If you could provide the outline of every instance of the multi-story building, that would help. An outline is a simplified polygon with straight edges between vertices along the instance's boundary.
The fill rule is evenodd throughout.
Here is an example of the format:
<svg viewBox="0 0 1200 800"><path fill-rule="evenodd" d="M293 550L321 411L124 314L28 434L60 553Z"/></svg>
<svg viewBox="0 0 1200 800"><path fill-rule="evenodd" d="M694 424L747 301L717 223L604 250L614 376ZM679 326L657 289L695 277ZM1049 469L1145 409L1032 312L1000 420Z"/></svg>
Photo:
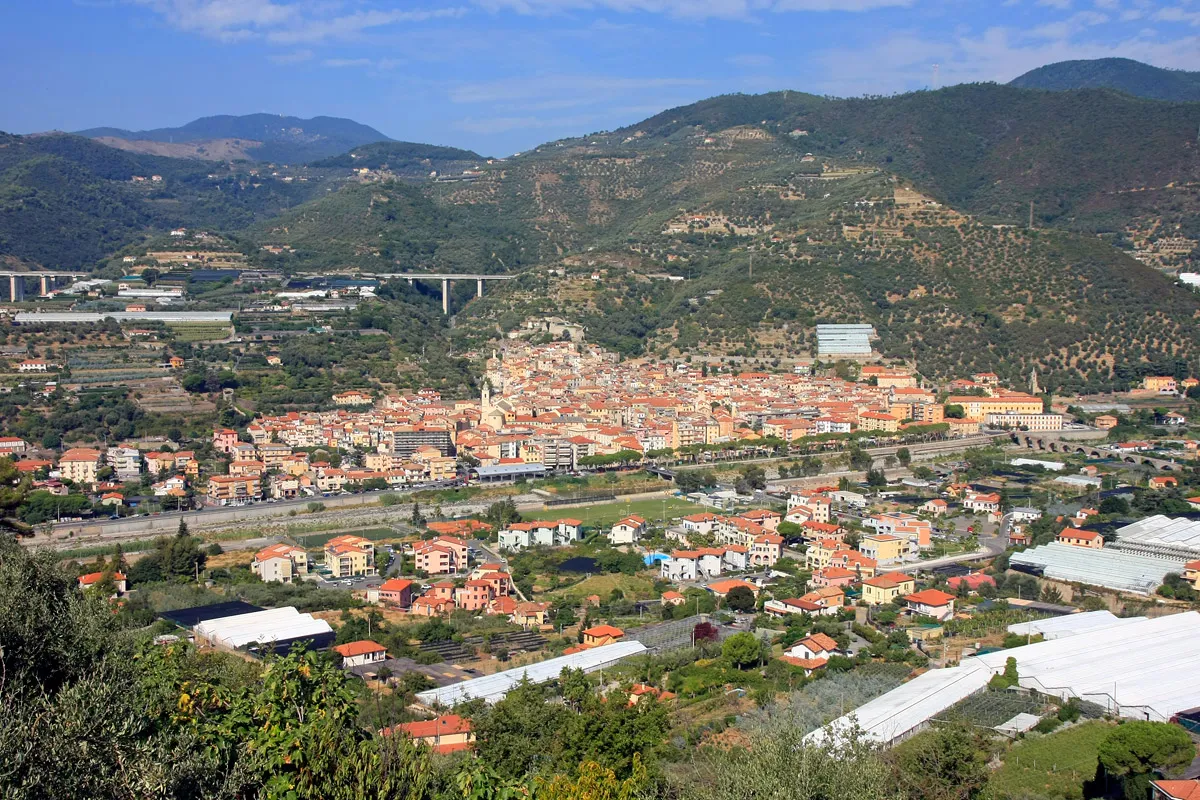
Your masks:
<svg viewBox="0 0 1200 800"><path fill-rule="evenodd" d="M984 423L990 427L1008 430L1018 430L1034 432L1048 432L1061 431L1064 423L1064 418L1061 414L1047 413L1023 413L1012 411L1001 413L988 413Z"/></svg>
<svg viewBox="0 0 1200 800"><path fill-rule="evenodd" d="M207 495L211 502L222 505L240 504L260 499L262 494L261 481L258 476L244 476L218 475L209 477L207 488Z"/></svg>
<svg viewBox="0 0 1200 800"><path fill-rule="evenodd" d="M284 543L279 543L263 549L257 552L251 564L251 571L265 582L293 583L308 573L308 553L302 548Z"/></svg>
<svg viewBox="0 0 1200 800"><path fill-rule="evenodd" d="M911 594L915 591L915 580L911 576L897 572L879 574L862 582L862 600L869 605L882 605L895 602L901 597Z"/></svg>
<svg viewBox="0 0 1200 800"><path fill-rule="evenodd" d="M327 542L324 549L324 561L333 578L343 578L375 574L374 546L371 541L361 537L350 535L343 535L334 538Z"/></svg>
<svg viewBox="0 0 1200 800"><path fill-rule="evenodd" d="M62 478L80 484L92 484L96 482L102 454L98 450L86 448L72 448L63 453L59 460L58 468Z"/></svg>

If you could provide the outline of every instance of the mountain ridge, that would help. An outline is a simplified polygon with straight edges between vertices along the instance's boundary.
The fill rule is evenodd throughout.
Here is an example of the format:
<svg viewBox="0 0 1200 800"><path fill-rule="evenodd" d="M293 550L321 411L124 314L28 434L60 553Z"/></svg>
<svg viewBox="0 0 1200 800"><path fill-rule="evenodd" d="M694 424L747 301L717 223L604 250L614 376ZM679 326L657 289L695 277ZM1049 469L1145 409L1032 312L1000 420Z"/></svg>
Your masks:
<svg viewBox="0 0 1200 800"><path fill-rule="evenodd" d="M1088 60L1073 60L1053 63L1036 68L1010 81L1008 85L1020 88L1056 91L1091 88L1106 88L1149 99L1179 102L1200 102L1200 72L1165 69L1127 58L1104 58Z"/></svg>
<svg viewBox="0 0 1200 800"><path fill-rule="evenodd" d="M88 128L74 133L89 138L112 138L130 141L181 143L234 139L258 142L258 146L246 148L246 153L257 160L302 163L341 154L363 144L381 141L391 141L389 137L371 127L346 118L319 116L307 119L292 116L259 113L246 115L217 115L198 118L178 127L165 127L138 131L109 127Z"/></svg>

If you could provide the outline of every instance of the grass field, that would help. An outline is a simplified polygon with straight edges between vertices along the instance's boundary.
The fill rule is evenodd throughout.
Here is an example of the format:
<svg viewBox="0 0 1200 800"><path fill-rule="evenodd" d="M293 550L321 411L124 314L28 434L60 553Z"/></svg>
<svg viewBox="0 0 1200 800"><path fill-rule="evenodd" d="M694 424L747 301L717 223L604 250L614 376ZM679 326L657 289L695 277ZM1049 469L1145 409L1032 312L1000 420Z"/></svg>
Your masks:
<svg viewBox="0 0 1200 800"><path fill-rule="evenodd" d="M396 531L387 527L379 527L360 530L346 531L336 531L327 533L301 534L291 535L306 548L314 548L321 547L335 537L346 534L357 536L374 541L392 538L400 538Z"/></svg>
<svg viewBox="0 0 1200 800"><path fill-rule="evenodd" d="M1003 766L993 773L984 794L985 800L1005 800L1028 797L1063 798L1070 800L1082 798L1082 784L1094 776L1097 764L1097 750L1100 743L1113 727L1110 723L1093 720L1053 734L1028 738L1014 745L1004 758Z"/></svg>
<svg viewBox="0 0 1200 800"><path fill-rule="evenodd" d="M606 600L613 590L619 588L628 600L652 599L658 596L654 591L653 581L644 577L627 575L620 573L609 573L598 575L594 575L572 586L547 593L543 597L550 598L566 597L581 598L595 594ZM540 595L538 599L544 599Z"/></svg>
<svg viewBox="0 0 1200 800"><path fill-rule="evenodd" d="M629 501L621 500L611 503L567 508L549 507L541 512L530 512L522 514L527 518L544 517L548 519L571 518L581 519L587 527L610 527L622 518L631 515L638 515L655 524L663 517L664 509L668 520L679 517L704 511L704 507L672 497L668 497L663 500L658 499Z"/></svg>

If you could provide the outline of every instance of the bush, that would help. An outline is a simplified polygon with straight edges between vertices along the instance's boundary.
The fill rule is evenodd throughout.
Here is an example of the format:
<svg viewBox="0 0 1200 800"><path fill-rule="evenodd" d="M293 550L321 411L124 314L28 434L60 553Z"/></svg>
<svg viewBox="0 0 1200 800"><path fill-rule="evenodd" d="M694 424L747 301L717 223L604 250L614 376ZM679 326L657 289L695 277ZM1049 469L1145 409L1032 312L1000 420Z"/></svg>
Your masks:
<svg viewBox="0 0 1200 800"><path fill-rule="evenodd" d="M1039 733L1046 734L1050 733L1057 729L1062 723L1057 716L1049 716L1041 719L1032 729Z"/></svg>

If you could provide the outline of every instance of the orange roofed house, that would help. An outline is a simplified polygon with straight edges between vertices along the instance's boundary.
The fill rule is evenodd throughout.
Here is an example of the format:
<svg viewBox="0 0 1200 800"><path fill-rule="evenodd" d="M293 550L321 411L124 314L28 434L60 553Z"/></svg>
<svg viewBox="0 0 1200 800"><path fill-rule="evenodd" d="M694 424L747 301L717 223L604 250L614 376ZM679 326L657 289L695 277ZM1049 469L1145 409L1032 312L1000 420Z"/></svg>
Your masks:
<svg viewBox="0 0 1200 800"><path fill-rule="evenodd" d="M98 584L104 579L105 572L92 572L79 577L78 582L79 587L86 590ZM120 572L111 573L114 589L113 597L122 597L127 591L127 579L125 574Z"/></svg>
<svg viewBox="0 0 1200 800"><path fill-rule="evenodd" d="M1057 537L1057 541L1070 546L1094 549L1102 549L1104 545L1104 540L1102 535L1097 532L1066 527Z"/></svg>
<svg viewBox="0 0 1200 800"><path fill-rule="evenodd" d="M398 725L391 729L384 729L381 733L387 734L395 730L407 735L416 743L427 745L435 752L442 754L471 749L475 741L475 737L470 721L459 716L450 714L431 720L406 723Z"/></svg>
<svg viewBox="0 0 1200 800"><path fill-rule="evenodd" d="M362 666L382 662L387 659L386 648L376 642L368 640L361 640L339 645L333 648L342 658L343 667L351 667Z"/></svg>
<svg viewBox="0 0 1200 800"><path fill-rule="evenodd" d="M407 608L411 605L414 585L410 579L392 578L381 584L378 591L380 601L399 608Z"/></svg>
<svg viewBox="0 0 1200 800"><path fill-rule="evenodd" d="M935 589L926 589L903 597L907 610L914 615L931 617L939 621L947 621L953 617L955 600L954 596Z"/></svg>

